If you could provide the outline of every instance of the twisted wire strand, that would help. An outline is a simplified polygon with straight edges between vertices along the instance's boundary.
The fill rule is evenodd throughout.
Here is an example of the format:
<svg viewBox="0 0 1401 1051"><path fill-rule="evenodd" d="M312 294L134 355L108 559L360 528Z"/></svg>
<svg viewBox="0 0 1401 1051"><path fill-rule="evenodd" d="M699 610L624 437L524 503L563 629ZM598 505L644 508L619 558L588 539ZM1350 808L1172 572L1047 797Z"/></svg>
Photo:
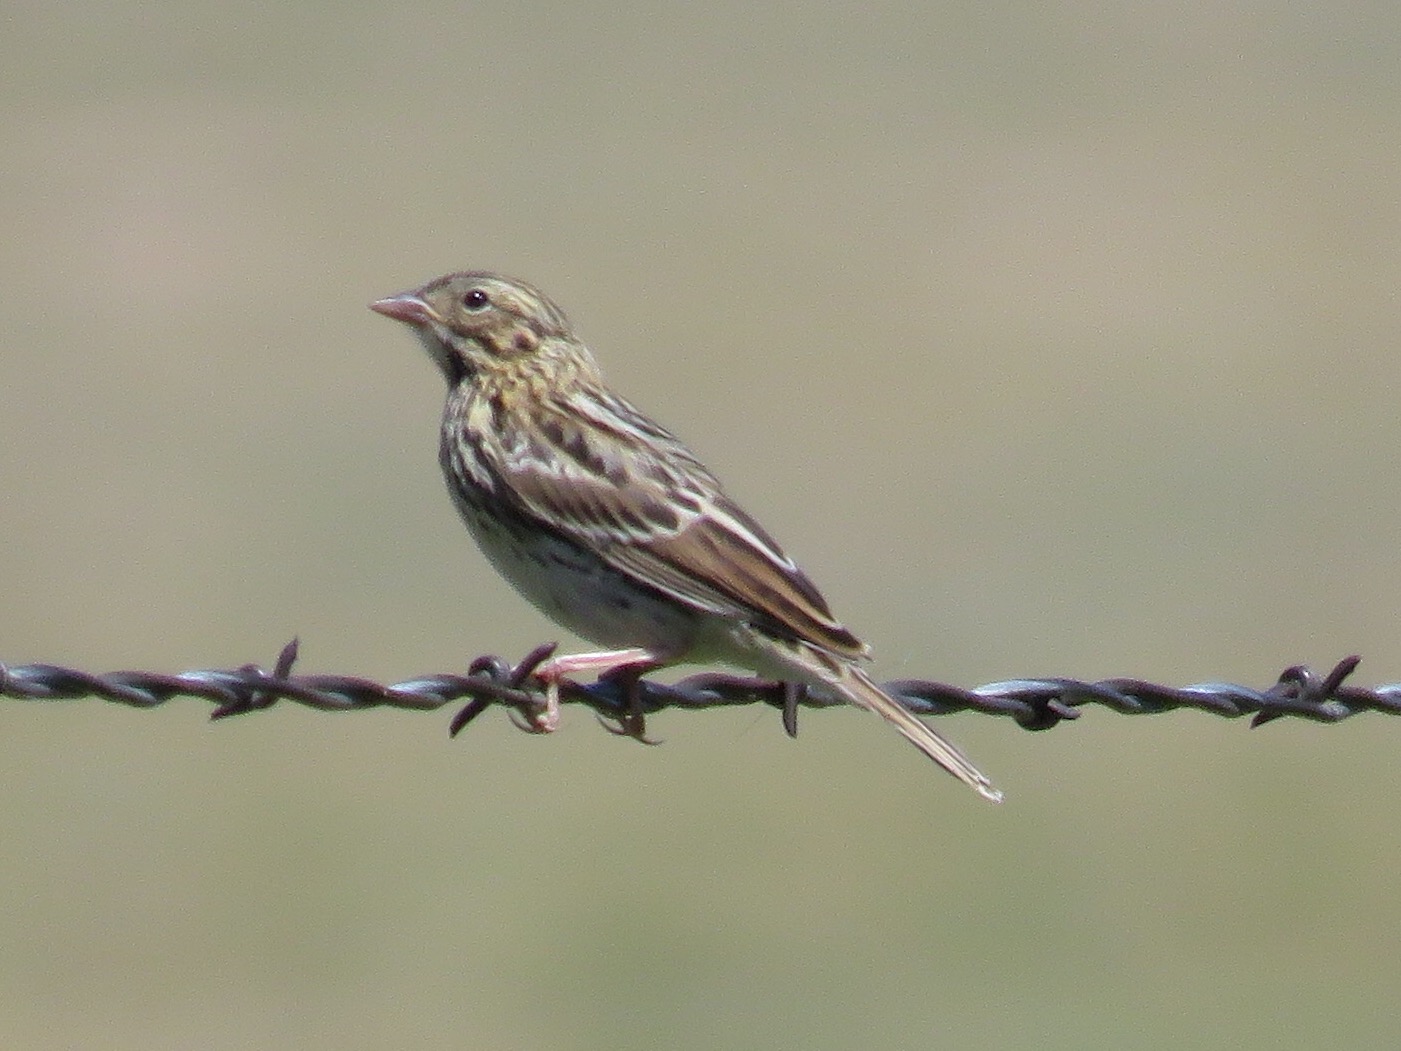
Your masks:
<svg viewBox="0 0 1401 1051"><path fill-rule="evenodd" d="M546 686L533 673L554 651L555 643L539 646L514 665L491 655L474 660L465 674L435 674L387 684L352 676L291 674L299 652L296 638L283 648L271 671L251 663L232 670L193 670L175 674L121 671L98 675L50 664L0 665L0 696L21 700L74 700L92 697L146 709L185 695L213 702L213 720L267 708L286 700L325 712L387 707L429 712L469 697L449 727L454 735L489 707L500 705L529 718L544 707ZM927 680L901 679L882 686L920 717L966 711L1008 717L1026 730L1044 730L1078 717L1083 706L1096 703L1120 714L1156 714L1185 707L1232 719L1249 715L1253 727L1285 716L1332 724L1362 711L1401 715L1401 682L1367 688L1343 685L1361 661L1349 655L1323 676L1304 665L1287 667L1274 684L1262 690L1232 683L1208 682L1176 687L1127 678L1088 682L1063 678L1014 679L967 688ZM594 683L561 683L560 702L582 704L629 735L646 742L640 717L667 709L696 709L764 703L782 710L784 728L796 735L798 709L829 707L843 702L794 686L717 673L701 673L670 684L620 676L605 677Z"/></svg>

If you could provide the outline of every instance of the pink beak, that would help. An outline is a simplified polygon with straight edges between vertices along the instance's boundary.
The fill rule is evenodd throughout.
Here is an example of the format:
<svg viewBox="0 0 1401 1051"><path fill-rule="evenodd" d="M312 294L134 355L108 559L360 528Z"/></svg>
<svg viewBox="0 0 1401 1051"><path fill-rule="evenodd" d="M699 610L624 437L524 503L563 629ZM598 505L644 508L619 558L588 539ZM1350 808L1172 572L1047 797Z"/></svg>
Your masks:
<svg viewBox="0 0 1401 1051"><path fill-rule="evenodd" d="M424 299L413 293L402 293L373 302L369 305L372 310L393 319L413 325L425 325L431 321L438 320L438 316Z"/></svg>

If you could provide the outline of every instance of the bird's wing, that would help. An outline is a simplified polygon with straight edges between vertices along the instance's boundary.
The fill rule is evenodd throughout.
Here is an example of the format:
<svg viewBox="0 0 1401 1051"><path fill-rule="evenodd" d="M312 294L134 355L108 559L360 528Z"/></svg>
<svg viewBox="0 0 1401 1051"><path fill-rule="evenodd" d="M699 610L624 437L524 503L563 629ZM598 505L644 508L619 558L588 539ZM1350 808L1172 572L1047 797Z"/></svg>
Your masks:
<svg viewBox="0 0 1401 1051"><path fill-rule="evenodd" d="M865 655L866 647L834 617L819 590L764 529L724 494L717 480L679 440L624 401L595 391L589 399L574 395L529 430L497 435L497 491L520 510L642 583L696 608L749 621L762 629L806 641L834 655L851 658Z"/></svg>

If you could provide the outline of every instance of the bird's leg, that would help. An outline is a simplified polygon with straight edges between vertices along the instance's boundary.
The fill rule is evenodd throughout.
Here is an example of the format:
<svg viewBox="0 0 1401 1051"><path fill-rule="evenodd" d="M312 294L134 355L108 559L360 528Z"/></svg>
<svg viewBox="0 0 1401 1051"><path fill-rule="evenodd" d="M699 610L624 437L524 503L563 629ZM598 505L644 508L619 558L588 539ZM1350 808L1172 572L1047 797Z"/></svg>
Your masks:
<svg viewBox="0 0 1401 1051"><path fill-rule="evenodd" d="M616 670L637 666L639 676L662 662L661 657L650 650L639 648L565 655L550 659L535 669L534 675L546 684L545 701L537 710L529 714L527 723L513 720L519 728L532 733L549 733L557 729L560 717L559 683L572 675L581 672L594 672L600 677Z"/></svg>

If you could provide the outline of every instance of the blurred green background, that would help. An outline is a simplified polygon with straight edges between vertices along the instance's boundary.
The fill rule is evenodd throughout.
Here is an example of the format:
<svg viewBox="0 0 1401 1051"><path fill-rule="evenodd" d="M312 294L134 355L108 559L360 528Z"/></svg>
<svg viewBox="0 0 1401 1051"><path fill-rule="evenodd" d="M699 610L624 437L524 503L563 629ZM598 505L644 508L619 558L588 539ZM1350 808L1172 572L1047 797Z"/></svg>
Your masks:
<svg viewBox="0 0 1401 1051"><path fill-rule="evenodd" d="M1397 289L1401 273L1401 7L1391 4L696 5L205 4L9 2L0 20L0 660L170 670L270 661L293 633L303 638L303 669L392 679L459 668L482 651L516 656L556 632L497 580L469 543L442 490L434 452L442 381L408 335L364 304L453 268L492 267L536 281L565 306L619 388L686 438L821 582L839 613L876 647L878 674L973 683L1028 674L1268 682L1287 664L1365 654L1359 682L1401 680L1401 490ZM1398 1046L1394 975L1401 958L1401 724L1373 715L1335 727L1279 723L1260 731L1192 712L1134 721L1098 709L1045 735L971 715L940 720L1009 795L994 809L939 774L877 720L853 710L808 715L797 743L757 709L655 718L661 749L611 739L574 709L554 738L525 738L496 712L450 743L444 713L315 714L292 706L211 726L194 700L143 713L103 703L0 703L0 1044L8 1048L1194 1048Z"/></svg>

